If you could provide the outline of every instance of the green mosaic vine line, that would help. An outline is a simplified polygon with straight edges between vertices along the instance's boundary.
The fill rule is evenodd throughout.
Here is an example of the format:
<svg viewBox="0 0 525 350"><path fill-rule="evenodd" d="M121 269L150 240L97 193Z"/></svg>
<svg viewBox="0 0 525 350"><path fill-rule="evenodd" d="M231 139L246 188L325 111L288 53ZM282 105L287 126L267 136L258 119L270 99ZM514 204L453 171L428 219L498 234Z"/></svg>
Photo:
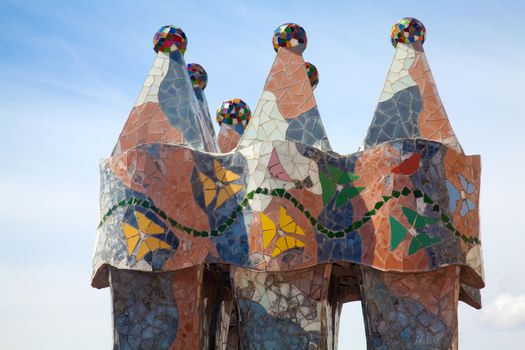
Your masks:
<svg viewBox="0 0 525 350"><path fill-rule="evenodd" d="M465 243L474 244L481 244L480 238L467 236L456 229L452 224L449 216L442 212L441 208L428 196L420 190L414 190L404 187L402 191L393 190L390 196L383 196L383 200L376 202L373 209L369 211L359 220L355 221L350 225L344 229L339 231L333 231L320 224L314 216L291 194L283 188L270 190L266 188L258 188L246 194L245 198L232 212L223 224L219 225L216 230L206 231L199 231L187 226L183 225L167 215L164 211L156 207L151 200L137 198L133 197L127 200L123 200L112 206L100 221L98 227L102 226L108 217L112 216L116 209L127 206L132 205L151 210L168 222L172 227L186 232L196 237L218 236L234 223L239 213L248 206L248 202L257 194L269 195L285 199L292 203L309 221L314 228L319 232L324 234L329 238L341 238L347 233L357 230L370 220L383 205L393 198L405 197L411 194L416 198L423 198L424 202L433 206L433 211L437 213L441 221L450 232L456 236L461 238Z"/></svg>

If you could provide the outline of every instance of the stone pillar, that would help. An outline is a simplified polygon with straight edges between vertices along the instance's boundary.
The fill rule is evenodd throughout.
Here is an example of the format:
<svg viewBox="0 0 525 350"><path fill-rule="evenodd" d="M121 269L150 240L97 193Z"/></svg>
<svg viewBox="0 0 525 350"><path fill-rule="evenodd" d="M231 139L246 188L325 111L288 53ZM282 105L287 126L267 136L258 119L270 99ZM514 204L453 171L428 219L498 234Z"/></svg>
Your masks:
<svg viewBox="0 0 525 350"><path fill-rule="evenodd" d="M114 333L114 348L121 350L150 349L193 350L209 349L226 350L230 320L234 303L233 294L229 286L229 275L217 269L200 265L172 272L156 273L126 270L122 270L110 267L110 283L113 301Z"/></svg>
<svg viewBox="0 0 525 350"><path fill-rule="evenodd" d="M153 274L139 271L120 270L110 266L109 271L110 284L113 303L114 345L114 349L124 350L141 349L168 349L175 339L180 323L180 315L173 297L171 285L174 273L170 272Z"/></svg>
<svg viewBox="0 0 525 350"><path fill-rule="evenodd" d="M334 297L330 292L331 265L320 265L312 268L290 272L259 272L235 267L231 267L231 276L238 305L239 313L239 332L241 348L250 349L312 349L333 350L337 347L335 333L337 328L340 306L331 302Z"/></svg>
<svg viewBox="0 0 525 350"><path fill-rule="evenodd" d="M457 307L459 295L459 278L460 266L448 266L431 272L415 273L406 273L384 272L366 267L362 267L359 281L360 285L368 349L380 350L395 349L433 349L437 350L452 349L457 349Z"/></svg>

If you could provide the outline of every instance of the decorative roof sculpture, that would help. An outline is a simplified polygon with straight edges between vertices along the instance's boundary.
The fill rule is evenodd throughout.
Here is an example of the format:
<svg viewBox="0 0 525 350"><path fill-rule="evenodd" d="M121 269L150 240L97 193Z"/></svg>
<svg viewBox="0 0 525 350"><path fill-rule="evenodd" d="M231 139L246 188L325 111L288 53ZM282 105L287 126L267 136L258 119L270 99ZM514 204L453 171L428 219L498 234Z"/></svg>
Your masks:
<svg viewBox="0 0 525 350"><path fill-rule="evenodd" d="M415 18L404 18L393 25L391 39L396 51L361 151L346 156L332 152L313 93L320 79L316 67L302 59L308 42L305 30L297 24L284 24L274 31L273 44L277 54L254 112L239 98L223 101L216 114L220 129L216 140L204 92L208 75L202 66L183 62L188 39L180 28L165 25L154 36L154 47L157 57L110 157L101 162L101 214L93 262L93 287L112 287L115 347L126 349L252 349L331 349L337 346L337 326L343 302L362 301L369 349L422 347L436 349L457 349L457 304L459 299L477 308L481 307L479 289L484 287L479 222L480 157L464 155L440 99L423 48L427 29Z"/></svg>

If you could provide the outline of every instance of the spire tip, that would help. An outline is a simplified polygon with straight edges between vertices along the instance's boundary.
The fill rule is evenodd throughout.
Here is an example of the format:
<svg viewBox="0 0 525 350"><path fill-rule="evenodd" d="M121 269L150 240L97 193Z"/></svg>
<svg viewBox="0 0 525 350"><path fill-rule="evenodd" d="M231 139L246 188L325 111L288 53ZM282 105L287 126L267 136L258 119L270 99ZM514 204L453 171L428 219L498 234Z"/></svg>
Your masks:
<svg viewBox="0 0 525 350"><path fill-rule="evenodd" d="M424 43L426 36L426 29L422 22L412 17L406 17L396 22L392 27L391 34L391 41L393 46L396 47L398 43L413 44L417 44L421 45Z"/></svg>
<svg viewBox="0 0 525 350"><path fill-rule="evenodd" d="M198 88L202 90L204 90L205 89L207 85L208 77L207 73L204 68L200 65L196 63L190 63L187 65L187 69L193 88Z"/></svg>
<svg viewBox="0 0 525 350"><path fill-rule="evenodd" d="M184 32L181 28L176 27L172 25L167 25L160 28L155 34L153 40L154 48L155 52L163 52L168 53L180 50L181 54L184 55L187 45L187 38Z"/></svg>
<svg viewBox="0 0 525 350"><path fill-rule="evenodd" d="M307 36L304 28L297 24L293 23L285 23L280 26L274 30L274 35L272 39L273 45L276 52L278 51L279 47L289 47L287 48L299 47L302 54L306 48L307 44Z"/></svg>

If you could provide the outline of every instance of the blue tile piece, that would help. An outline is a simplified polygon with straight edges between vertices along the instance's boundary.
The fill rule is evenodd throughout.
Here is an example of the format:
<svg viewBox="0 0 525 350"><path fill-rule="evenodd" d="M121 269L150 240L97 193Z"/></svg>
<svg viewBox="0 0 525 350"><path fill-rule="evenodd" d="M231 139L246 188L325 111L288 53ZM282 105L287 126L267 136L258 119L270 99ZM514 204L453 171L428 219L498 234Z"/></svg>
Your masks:
<svg viewBox="0 0 525 350"><path fill-rule="evenodd" d="M448 191L449 199L449 205L450 213L454 213L456 209L458 201L460 200L460 194L459 192L453 184L448 180L446 180L446 186Z"/></svg>
<svg viewBox="0 0 525 350"><path fill-rule="evenodd" d="M184 144L194 149L204 151L213 151L207 146L211 143L204 138L213 137L205 133L202 127L206 123L203 115L192 87L181 52L178 50L170 53L170 59L168 71L160 86L158 95L160 108L167 117L172 126L181 130L184 138Z"/></svg>
<svg viewBox="0 0 525 350"><path fill-rule="evenodd" d="M179 317L171 287L173 273L163 273L153 274L135 271L121 270L111 267L110 274L113 302L114 326L114 349L125 350L152 349L168 349L175 338L179 322Z"/></svg>
<svg viewBox="0 0 525 350"><path fill-rule="evenodd" d="M304 113L295 118L288 120L289 126L286 132L286 140L295 141L305 145L314 147L326 151L332 151L318 111L317 106Z"/></svg>
<svg viewBox="0 0 525 350"><path fill-rule="evenodd" d="M433 350L450 349L452 345L454 335L449 327L436 315L427 310L422 304L412 298L398 296L384 285L379 277L380 272L367 268L363 270L363 306L367 335L371 345L370 349L376 350L381 349L414 349L419 346L423 349Z"/></svg>
<svg viewBox="0 0 525 350"><path fill-rule="evenodd" d="M364 142L366 148L372 147L381 143L397 139L418 137L420 133L418 122L419 114L422 108L422 98L418 86L413 86L398 92L391 98L378 104L371 124Z"/></svg>
<svg viewBox="0 0 525 350"><path fill-rule="evenodd" d="M316 332L307 332L294 322L282 319L269 314L261 305L254 301L242 299L239 302L241 319L243 319L243 327L241 330L242 334L241 339L243 339L242 346L243 349L261 350L279 350L283 349L298 350L306 350L310 349L309 345L313 340L314 344L319 339Z"/></svg>
<svg viewBox="0 0 525 350"><path fill-rule="evenodd" d="M244 217L240 216L234 224L228 227L224 233L218 237L211 237L215 245L220 258L225 262L241 266L251 266L249 252L248 237L244 222Z"/></svg>

